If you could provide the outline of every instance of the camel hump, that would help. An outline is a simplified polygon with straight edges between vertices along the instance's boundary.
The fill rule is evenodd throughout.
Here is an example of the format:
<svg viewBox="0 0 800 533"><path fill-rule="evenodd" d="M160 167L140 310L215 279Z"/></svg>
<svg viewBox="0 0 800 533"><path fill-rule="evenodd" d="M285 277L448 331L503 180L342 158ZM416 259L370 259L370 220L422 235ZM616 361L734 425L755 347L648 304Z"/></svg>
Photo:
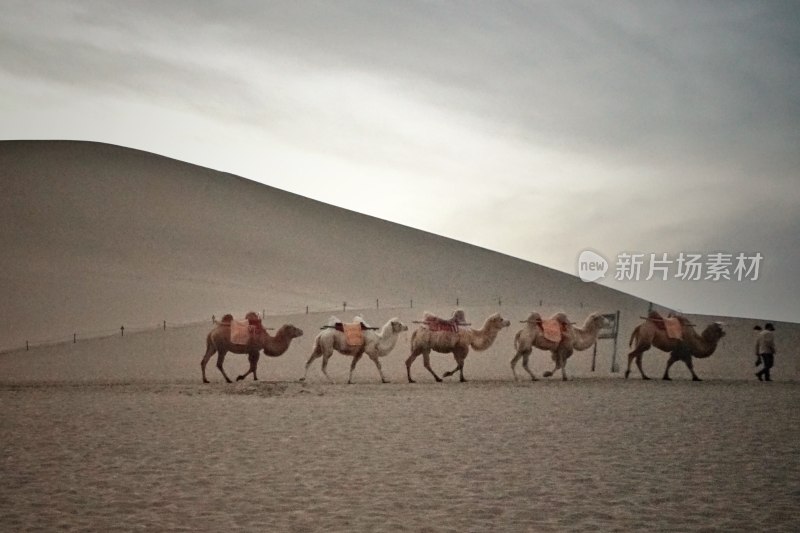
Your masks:
<svg viewBox="0 0 800 533"><path fill-rule="evenodd" d="M362 329L366 329L370 328L369 324L366 323L364 319L361 315L355 315L353 319L353 323L356 324L360 324L362 328Z"/></svg>
<svg viewBox="0 0 800 533"><path fill-rule="evenodd" d="M326 324L326 326L330 327L334 327L338 324L341 324L342 322L339 318L333 315L331 315L328 320Z"/></svg>
<svg viewBox="0 0 800 533"><path fill-rule="evenodd" d="M466 325L464 318L465 316L463 310L457 309L453 314L452 319L445 319L426 311L422 314L424 318L423 323L424 326L431 331L437 331L458 332L459 325Z"/></svg>
<svg viewBox="0 0 800 533"><path fill-rule="evenodd" d="M659 322L663 321L663 316L658 312L654 310L652 310L648 312L648 319Z"/></svg>
<svg viewBox="0 0 800 533"><path fill-rule="evenodd" d="M233 317L232 314L225 314L221 319L220 323L222 324L229 325L233 321Z"/></svg>

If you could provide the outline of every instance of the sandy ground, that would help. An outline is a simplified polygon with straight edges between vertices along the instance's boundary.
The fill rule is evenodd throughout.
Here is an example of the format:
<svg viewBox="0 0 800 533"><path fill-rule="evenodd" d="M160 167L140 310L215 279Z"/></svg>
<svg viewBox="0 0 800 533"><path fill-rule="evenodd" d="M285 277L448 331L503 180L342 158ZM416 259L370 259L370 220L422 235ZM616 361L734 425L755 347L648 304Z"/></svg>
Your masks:
<svg viewBox="0 0 800 533"><path fill-rule="evenodd" d="M413 370L419 384L404 383L408 333L383 363L393 383L381 384L370 360L360 362L353 385L344 385L350 360L336 354L329 369L337 384L323 381L317 362L306 384L297 383L322 316L288 317L307 331L283 357L261 361L259 382L225 384L211 361L208 386L200 383L199 363L208 326L80 342L0 355L0 522L4 530L369 531L472 531L655 530L796 531L800 518L797 502L800 497L800 387L793 358L779 360L773 384L759 383L752 376L748 324L735 324L720 353L695 365L705 382L694 384L676 364L673 382L626 380L609 371L609 353L600 350L597 373L589 370L591 354L576 354L570 364L572 380L513 381L508 365L515 324L485 353L469 355L466 370L470 383L434 383L418 360ZM245 371L244 356L229 355L225 368L232 376ZM647 358L645 369L655 377L661 374L666 355ZM551 365L540 352L532 365L538 375ZM438 372L454 366L441 355L432 362ZM397 311L383 311L367 318L376 324ZM468 309L468 317L483 316L483 309ZM512 322L523 311L508 309ZM402 319L415 320L416 309Z"/></svg>

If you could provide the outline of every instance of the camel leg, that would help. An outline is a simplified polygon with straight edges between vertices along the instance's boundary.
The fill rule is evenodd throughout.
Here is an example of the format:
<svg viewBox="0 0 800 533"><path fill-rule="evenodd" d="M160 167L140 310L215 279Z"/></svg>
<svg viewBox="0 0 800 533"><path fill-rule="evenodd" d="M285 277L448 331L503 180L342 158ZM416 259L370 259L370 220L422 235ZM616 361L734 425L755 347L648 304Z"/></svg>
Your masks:
<svg viewBox="0 0 800 533"><path fill-rule="evenodd" d="M223 365L225 356L227 352L224 350L220 349L218 353L217 363L216 365L220 372L221 372L227 383L232 383L231 379L227 375L224 370Z"/></svg>
<svg viewBox="0 0 800 533"><path fill-rule="evenodd" d="M517 351L515 355L512 359L510 365L511 363L511 368L514 378L515 382L516 380L517 382L518 378L515 368L515 367L519 359L523 357L523 354L519 351Z"/></svg>
<svg viewBox="0 0 800 533"><path fill-rule="evenodd" d="M643 381L651 379L645 375L642 366L642 356L644 352L650 348L650 345L644 345L638 347L628 354L628 362L627 369L625 373L625 378L628 379L631 369L631 364L635 358L638 369L642 376Z"/></svg>
<svg viewBox="0 0 800 533"><path fill-rule="evenodd" d="M530 376L532 381L536 381L537 379L530 369L528 365L529 359L531 352L530 350L522 350L517 352L517 353L511 362L511 366L512 372L514 375L515 382L517 379L517 374L515 368L516 364L521 357L522 363L523 368Z"/></svg>
<svg viewBox="0 0 800 533"><path fill-rule="evenodd" d="M669 371L672 365L680 359L675 352L671 352L670 357L667 362L664 374L662 379L667 381L671 380L669 375Z"/></svg>
<svg viewBox="0 0 800 533"><path fill-rule="evenodd" d="M360 359L364 353L360 353L353 356L353 360L351 364L349 376L348 380L348 384L352 384L352 377L357 363Z"/></svg>
<svg viewBox="0 0 800 533"><path fill-rule="evenodd" d="M466 353L464 356L459 358L458 361L458 368L460 376L460 382L463 382L462 383L467 381L464 376L464 366L466 355Z"/></svg>
<svg viewBox="0 0 800 533"><path fill-rule="evenodd" d="M213 345L209 343L205 354L201 362L201 371L202 375L203 383L210 383L206 376L205 368L208 362L213 355L216 351L216 349Z"/></svg>
<svg viewBox="0 0 800 533"><path fill-rule="evenodd" d="M530 369L529 366L529 358L531 354L531 352L527 353L523 355L523 360L522 365L524 369L530 376L532 381L537 381L537 379Z"/></svg>
<svg viewBox="0 0 800 533"><path fill-rule="evenodd" d="M442 378L441 378L435 373L430 364L430 352L426 350L423 354L423 362L424 366L433 376L437 382L442 382Z"/></svg>
<svg viewBox="0 0 800 533"><path fill-rule="evenodd" d="M683 358L682 359L690 371L692 375L692 380L695 381L702 381L702 379L698 377L693 368L693 363L691 355L688 355Z"/></svg>
<svg viewBox="0 0 800 533"><path fill-rule="evenodd" d="M302 382L306 381L308 371L313 361L322 356L322 352L316 345L314 350L307 361L305 365L305 369L304 376L299 380Z"/></svg>
<svg viewBox="0 0 800 533"><path fill-rule="evenodd" d="M323 356L322 367L322 371L323 373L329 381L329 382L334 383L334 380L328 375L327 370L328 361L332 355L332 353L330 354L324 354Z"/></svg>
<svg viewBox="0 0 800 533"><path fill-rule="evenodd" d="M456 368L454 370L446 372L442 376L443 378L451 376L457 372L459 372L460 376L460 381L464 382L468 381L464 378L463 369L464 363L468 352L466 350L462 350L457 347L453 353L454 358L457 364Z"/></svg>
<svg viewBox="0 0 800 533"><path fill-rule="evenodd" d="M554 369L551 371L544 371L543 376L548 378L554 375L556 371L561 368L561 360L556 352L551 352L551 358L554 363ZM562 375L563 377L563 370Z"/></svg>
<svg viewBox="0 0 800 533"><path fill-rule="evenodd" d="M244 374L237 377L235 381L240 381L244 379L251 373L253 374L255 380L257 380L256 369L260 354L257 350L256 352L248 352L248 360L250 365L248 371Z"/></svg>
<svg viewBox="0 0 800 533"><path fill-rule="evenodd" d="M381 382L384 383L389 383L389 380L385 377L383 372L382 371L382 367L378 356L376 355L370 355L369 357L374 363L377 368L381 378Z"/></svg>
<svg viewBox="0 0 800 533"><path fill-rule="evenodd" d="M412 350L411 354L407 359L405 363L407 368L407 377L409 383L414 383L416 382L412 379L410 370L411 366L415 360L422 351Z"/></svg>
<svg viewBox="0 0 800 533"><path fill-rule="evenodd" d="M644 373L643 368L642 362L643 358L643 354L639 353L636 357L636 364L639 370L643 380L650 380L650 378Z"/></svg>

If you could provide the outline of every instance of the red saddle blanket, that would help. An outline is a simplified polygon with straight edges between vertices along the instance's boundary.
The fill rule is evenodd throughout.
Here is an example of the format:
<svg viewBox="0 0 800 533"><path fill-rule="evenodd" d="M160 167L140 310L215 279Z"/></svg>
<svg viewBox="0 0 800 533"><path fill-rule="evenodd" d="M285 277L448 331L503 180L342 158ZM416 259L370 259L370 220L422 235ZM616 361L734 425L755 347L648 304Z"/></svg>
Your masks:
<svg viewBox="0 0 800 533"><path fill-rule="evenodd" d="M423 325L431 331L459 332L459 323L453 320L447 320L436 317L426 316Z"/></svg>
<svg viewBox="0 0 800 533"><path fill-rule="evenodd" d="M541 325L544 337L552 342L560 342L562 338L562 324L558 320L552 319L542 320Z"/></svg>
<svg viewBox="0 0 800 533"><path fill-rule="evenodd" d="M231 343L235 344L244 345L251 344L259 333L265 331L261 320L256 317L252 317L248 316L247 320L243 321L235 320L231 318L230 322L231 332Z"/></svg>

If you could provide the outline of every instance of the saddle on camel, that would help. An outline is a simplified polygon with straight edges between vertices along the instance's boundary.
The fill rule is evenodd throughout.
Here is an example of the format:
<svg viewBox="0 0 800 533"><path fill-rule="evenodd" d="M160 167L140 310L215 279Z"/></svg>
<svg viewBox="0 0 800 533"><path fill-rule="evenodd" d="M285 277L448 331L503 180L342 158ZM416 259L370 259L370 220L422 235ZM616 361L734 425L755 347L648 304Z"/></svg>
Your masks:
<svg viewBox="0 0 800 533"><path fill-rule="evenodd" d="M641 317L652 322L658 330L665 331L669 338L677 340L682 340L683 335L682 326L682 322L680 318L671 314L671 313L665 318L660 315L661 314L653 310L649 312L647 317Z"/></svg>
<svg viewBox="0 0 800 533"><path fill-rule="evenodd" d="M544 338L552 342L559 343L564 335L567 333L567 329L570 324L566 322L561 321L556 318L544 319L538 317L533 321L523 321L523 323L534 323L542 333Z"/></svg>
<svg viewBox="0 0 800 533"><path fill-rule="evenodd" d="M257 313L251 311L246 314L244 321L235 320L231 314L227 314L223 316L220 324L229 326L231 330L230 341L232 344L245 345L256 343L259 336L266 331L263 325L262 320Z"/></svg>
<svg viewBox="0 0 800 533"><path fill-rule="evenodd" d="M431 331L435 331L452 332L457 333L460 326L469 326L465 319L465 314L463 310L458 309L453 312L452 318L448 319L444 319L434 314L428 312L424 312L424 317L423 321L415 321L415 323L421 324L427 329Z"/></svg>
<svg viewBox="0 0 800 533"><path fill-rule="evenodd" d="M352 347L358 347L364 345L365 342L363 332L366 330L376 330L380 328L371 327L364 323L363 320L357 320L351 323L345 323L335 319L333 323L324 326L320 329L327 329L331 328L344 333L347 344Z"/></svg>

